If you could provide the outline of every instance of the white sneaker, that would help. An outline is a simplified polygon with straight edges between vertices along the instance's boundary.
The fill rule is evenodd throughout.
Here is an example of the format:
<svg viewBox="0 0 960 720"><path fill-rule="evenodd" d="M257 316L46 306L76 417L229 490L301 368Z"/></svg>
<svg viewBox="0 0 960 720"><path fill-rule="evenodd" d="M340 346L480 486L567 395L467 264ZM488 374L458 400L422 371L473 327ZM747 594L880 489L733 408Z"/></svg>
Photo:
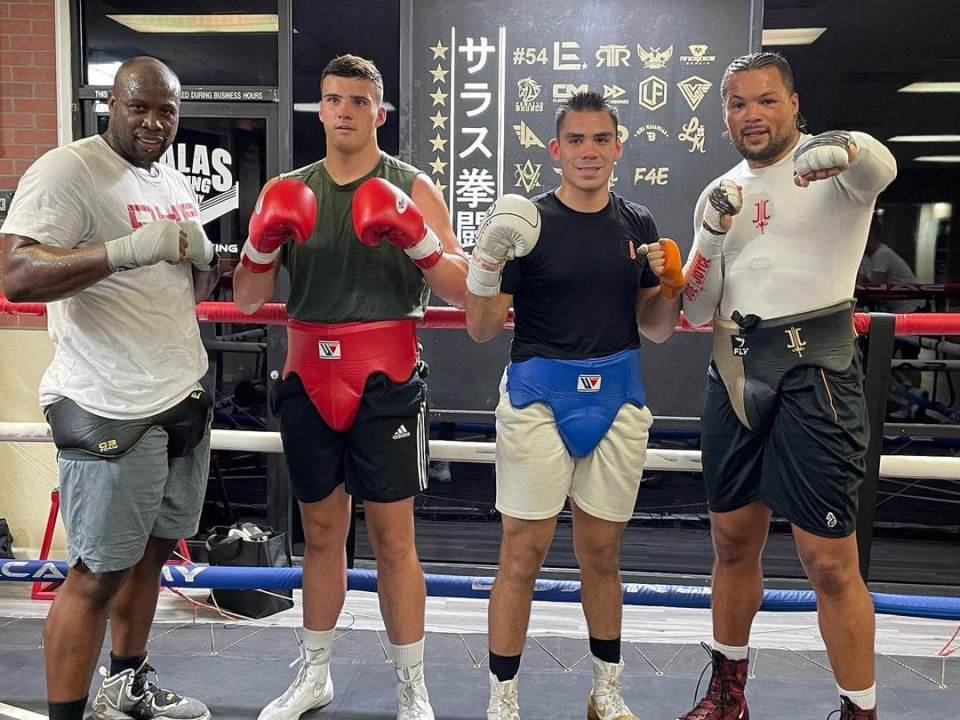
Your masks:
<svg viewBox="0 0 960 720"><path fill-rule="evenodd" d="M519 720L518 687L518 680L516 676L509 680L501 682L491 671L489 675L490 683L490 698L487 710L487 720Z"/></svg>
<svg viewBox="0 0 960 720"><path fill-rule="evenodd" d="M624 664L622 660L616 664L608 663L592 656L594 674L592 691L587 704L587 720L638 720L623 700L620 677Z"/></svg>
<svg viewBox="0 0 960 720"><path fill-rule="evenodd" d="M397 677L397 686L396 690L398 705L397 720L434 720L435 716L429 701L428 694L423 675L423 663L408 668L394 667Z"/></svg>
<svg viewBox="0 0 960 720"><path fill-rule="evenodd" d="M317 651L308 650L301 644L297 675L289 687L282 695L271 702L259 713L258 720L296 720L305 712L311 709L323 707L331 703L334 697L333 683L329 671L331 648L327 648Z"/></svg>

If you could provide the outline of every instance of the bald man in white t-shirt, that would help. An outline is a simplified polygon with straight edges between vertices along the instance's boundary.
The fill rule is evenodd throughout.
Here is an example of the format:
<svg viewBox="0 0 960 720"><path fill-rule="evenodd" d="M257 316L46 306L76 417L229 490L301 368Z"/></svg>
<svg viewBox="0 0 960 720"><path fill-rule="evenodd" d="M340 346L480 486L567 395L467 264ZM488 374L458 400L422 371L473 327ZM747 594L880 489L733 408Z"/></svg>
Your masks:
<svg viewBox="0 0 960 720"><path fill-rule="evenodd" d="M110 124L103 135L86 138L44 154L22 177L0 235L0 272L7 297L13 301L48 302L48 326L55 354L40 383L40 399L59 451L61 510L67 535L69 572L49 611L44 631L48 708L50 720L81 720L109 614L111 622L111 661L92 705L95 716L112 720L163 718L174 720L206 720L211 715L203 703L159 687L149 672L145 646L156 605L159 574L179 539L197 532L208 472L211 402L198 383L208 369L195 314L195 304L217 280L215 250L201 227L196 199L184 176L157 161L174 140L179 118L180 83L173 71L153 58L139 57L121 64L108 100Z"/></svg>

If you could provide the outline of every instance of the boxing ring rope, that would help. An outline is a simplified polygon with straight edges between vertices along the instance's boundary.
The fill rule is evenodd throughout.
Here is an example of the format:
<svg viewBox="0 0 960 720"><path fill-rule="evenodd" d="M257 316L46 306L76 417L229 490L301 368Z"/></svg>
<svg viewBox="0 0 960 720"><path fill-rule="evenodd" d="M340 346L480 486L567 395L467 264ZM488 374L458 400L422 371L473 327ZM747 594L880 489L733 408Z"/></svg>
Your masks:
<svg viewBox="0 0 960 720"><path fill-rule="evenodd" d="M953 480L960 479L960 458L907 455L886 455L881 458L881 477L897 479L936 479ZM246 452L283 453L282 441L278 432L213 429L211 433L211 449ZM478 442L429 440L430 460L475 463L494 463L496 442ZM700 451L648 448L644 470L667 472L701 472ZM24 423L0 422L0 442L52 442L52 436L47 423Z"/></svg>
<svg viewBox="0 0 960 720"><path fill-rule="evenodd" d="M165 586L222 589L288 589L301 587L301 568L239 568L185 564L164 567L162 581ZM872 593L877 612L900 616L960 620L960 598ZM686 586L627 584L623 586L625 604L667 607L710 608L710 588ZM880 474L887 478L959 479L960 458L892 455L880 458ZM200 322L283 325L287 321L284 304L269 303L247 316L230 303L206 302L196 305ZM279 433L213 429L210 449L279 453L283 451ZM493 578L426 574L427 594L435 597L488 598ZM896 335L933 335L960 334L960 313L937 314L902 314L894 316ZM64 579L67 569L64 561L49 560L0 560L0 581L55 581ZM494 462L495 442L430 441L431 459L464 462ZM644 470L701 472L700 451L649 449ZM816 599L812 590L764 590L762 610L797 612L816 610ZM0 442L53 442L49 428L45 423L5 423L0 423ZM537 579L534 600L580 602L580 582ZM465 311L449 308L430 307L418 325L434 329L464 329ZM0 295L0 315L41 318L47 312L44 303L11 303ZM347 572L349 590L376 591L376 572L353 568ZM854 318L858 333L869 331L871 316L858 313ZM677 330L709 332L710 328L693 328L683 321Z"/></svg>
<svg viewBox="0 0 960 720"><path fill-rule="evenodd" d="M302 587L302 569L298 567L283 568L208 566L190 564L166 565L162 571L161 582L164 587L192 588L270 590L298 589ZM703 587L626 583L622 585L624 602L628 605L704 609L710 608L710 589ZM877 613L909 617L950 620L960 620L960 598L871 593ZM493 584L493 577L427 574L425 578L428 596L487 599ZM0 581L41 582L63 581L68 571L65 561L56 560L0 560ZM816 597L812 590L781 590L765 589L760 610L780 612L811 612L816 610ZM560 602L581 602L580 583L576 581L538 579L535 584L533 600ZM376 572L368 569L348 569L348 589L376 593Z"/></svg>
<svg viewBox="0 0 960 720"><path fill-rule="evenodd" d="M287 317L284 303L266 303L256 311L247 316L231 303L223 302L202 302L196 305L198 321L203 322L246 324L285 325ZM943 335L960 334L960 313L912 313L895 315L896 335ZM418 321L418 326L427 329L465 329L466 315L464 310L448 307L428 307L423 318ZM0 315L15 317L19 316L42 317L46 315L46 303L12 303L0 294ZM854 319L857 332L863 334L870 329L870 314L856 313ZM690 325L682 315L677 330L684 332L712 332L709 325L697 327ZM513 328L512 311L505 324L505 328Z"/></svg>

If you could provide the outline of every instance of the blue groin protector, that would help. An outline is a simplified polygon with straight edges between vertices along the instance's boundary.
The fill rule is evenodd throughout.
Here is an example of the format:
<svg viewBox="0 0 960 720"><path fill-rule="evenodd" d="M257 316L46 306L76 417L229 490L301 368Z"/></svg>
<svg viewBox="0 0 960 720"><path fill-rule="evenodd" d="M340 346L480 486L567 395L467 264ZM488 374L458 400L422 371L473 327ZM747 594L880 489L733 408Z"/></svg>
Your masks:
<svg viewBox="0 0 960 720"><path fill-rule="evenodd" d="M577 459L590 454L608 431L622 405L630 403L642 408L645 404L639 349L630 349L606 357L578 360L535 358L509 364L507 371L507 388L511 404L515 407L522 408L536 402L544 403L553 411L558 430L568 452Z"/></svg>

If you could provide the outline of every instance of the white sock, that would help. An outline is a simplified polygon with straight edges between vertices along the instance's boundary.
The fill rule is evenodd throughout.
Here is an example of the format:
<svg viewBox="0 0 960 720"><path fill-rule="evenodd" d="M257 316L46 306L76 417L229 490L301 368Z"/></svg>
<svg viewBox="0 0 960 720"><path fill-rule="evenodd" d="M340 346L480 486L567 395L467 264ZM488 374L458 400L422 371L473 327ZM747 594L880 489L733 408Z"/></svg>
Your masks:
<svg viewBox="0 0 960 720"><path fill-rule="evenodd" d="M863 710L873 710L876 706L876 684L864 690L854 691L845 690L838 685L838 690L841 696L845 696L858 707Z"/></svg>
<svg viewBox="0 0 960 720"><path fill-rule="evenodd" d="M748 659L749 655L749 646L731 646L725 645L713 639L712 645L713 649L721 653L727 658L734 661Z"/></svg>
<svg viewBox="0 0 960 720"><path fill-rule="evenodd" d="M391 658L396 668L411 668L423 662L424 644L424 638L413 643L405 645L398 645L388 642Z"/></svg>
<svg viewBox="0 0 960 720"><path fill-rule="evenodd" d="M330 648L334 640L335 627L328 630L314 630L304 627L301 631L302 640L305 650L312 652L319 652Z"/></svg>

